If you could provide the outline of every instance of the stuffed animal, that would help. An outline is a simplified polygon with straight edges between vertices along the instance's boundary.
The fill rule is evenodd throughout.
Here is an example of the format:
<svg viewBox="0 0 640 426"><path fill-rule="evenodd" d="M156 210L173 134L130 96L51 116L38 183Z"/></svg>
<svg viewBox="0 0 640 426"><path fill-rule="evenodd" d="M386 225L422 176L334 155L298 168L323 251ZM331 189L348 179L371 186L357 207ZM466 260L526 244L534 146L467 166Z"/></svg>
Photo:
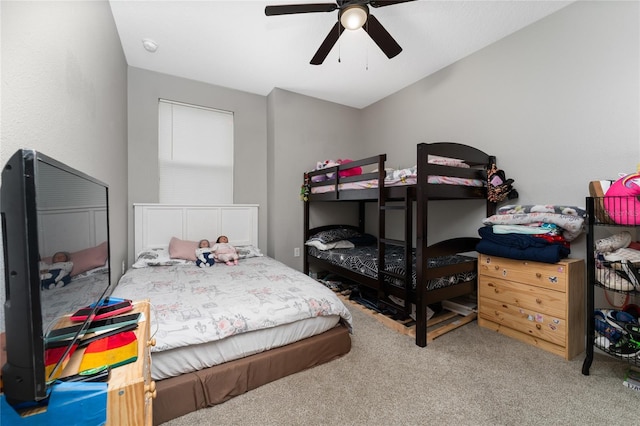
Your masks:
<svg viewBox="0 0 640 426"><path fill-rule="evenodd" d="M509 199L515 199L518 197L518 193L512 185L514 181L513 179L507 179L503 170L498 169L493 163L487 172L487 197L490 202L495 202L495 203Z"/></svg>
<svg viewBox="0 0 640 426"><path fill-rule="evenodd" d="M324 160L326 161L317 162L316 168L313 170L320 170L325 169L336 166L339 164L333 160ZM329 173L325 174L317 175L312 176L312 182L320 182L324 181L328 178L330 179L334 177L334 173Z"/></svg>

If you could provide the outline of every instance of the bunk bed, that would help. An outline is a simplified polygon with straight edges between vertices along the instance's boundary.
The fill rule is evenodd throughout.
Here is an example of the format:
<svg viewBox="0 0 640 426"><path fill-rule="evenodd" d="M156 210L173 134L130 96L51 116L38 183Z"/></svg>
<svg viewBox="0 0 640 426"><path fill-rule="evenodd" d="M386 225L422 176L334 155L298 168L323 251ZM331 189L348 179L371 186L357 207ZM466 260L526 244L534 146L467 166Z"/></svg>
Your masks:
<svg viewBox="0 0 640 426"><path fill-rule="evenodd" d="M386 154L379 155L305 173L303 189L304 209L304 242L331 229L354 230L365 236L365 205L375 203L378 210L378 224L374 260L365 267L358 267L358 262L352 259L345 261L348 256L346 249L322 250L307 246L304 252L304 272L325 271L345 278L377 293L377 303L395 305L408 317L415 304L415 322L416 344L424 348L427 344L427 305L471 293L476 289L477 257L467 255L474 251L479 238L471 237L457 237L429 245L427 231L431 201L476 199L486 203L486 216L495 215L496 203L489 200L487 192L487 172L495 167L495 158L474 147L452 142L418 143L415 169L405 172L385 171ZM310 208L318 203L334 203L343 201L354 202L358 205L358 225L332 225L310 228ZM387 211L399 210L404 214L403 239L386 238ZM417 216L413 227L413 210L414 203ZM402 301L400 306L390 296ZM412 242L415 235L415 249Z"/></svg>

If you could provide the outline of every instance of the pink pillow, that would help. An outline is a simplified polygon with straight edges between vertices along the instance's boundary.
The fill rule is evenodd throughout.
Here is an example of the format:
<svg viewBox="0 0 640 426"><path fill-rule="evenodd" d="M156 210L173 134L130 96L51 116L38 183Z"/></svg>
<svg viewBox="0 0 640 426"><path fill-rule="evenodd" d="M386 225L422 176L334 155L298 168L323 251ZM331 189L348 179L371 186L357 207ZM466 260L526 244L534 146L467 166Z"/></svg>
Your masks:
<svg viewBox="0 0 640 426"><path fill-rule="evenodd" d="M340 171L339 174L340 177L357 176L362 174L362 168L360 167L354 167L349 169ZM353 162L353 160L347 159L339 159L337 160L339 164L346 164L352 162Z"/></svg>
<svg viewBox="0 0 640 426"><path fill-rule="evenodd" d="M81 250L70 254L71 260L73 263L73 268L70 275L74 276L82 273L105 265L108 258L108 245L106 241L95 247Z"/></svg>
<svg viewBox="0 0 640 426"><path fill-rule="evenodd" d="M198 242L195 241L181 240L173 236L170 241L169 248L169 253L171 258L183 259L187 260L196 261L195 251L198 247Z"/></svg>

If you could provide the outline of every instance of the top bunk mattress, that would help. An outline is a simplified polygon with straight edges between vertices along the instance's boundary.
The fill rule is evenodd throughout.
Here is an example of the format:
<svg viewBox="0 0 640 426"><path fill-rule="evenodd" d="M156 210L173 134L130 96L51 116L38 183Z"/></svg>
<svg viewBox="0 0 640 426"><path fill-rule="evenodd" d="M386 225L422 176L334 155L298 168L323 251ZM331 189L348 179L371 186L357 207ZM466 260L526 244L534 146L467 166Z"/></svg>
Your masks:
<svg viewBox="0 0 640 426"><path fill-rule="evenodd" d="M417 183L417 166L396 170L392 169L387 169L384 181L384 187L392 187L414 185ZM434 175L429 175L426 181L430 184L438 184L453 185L475 187L483 187L487 183L483 180L450 176ZM378 188L378 179L369 179L352 182L342 183L338 185L338 191L349 190L357 190ZM436 158L430 158L428 163L433 164L462 168L470 168L470 166L454 159L449 159L433 156ZM329 185L311 186L311 194L321 194L335 191L335 185L329 183Z"/></svg>

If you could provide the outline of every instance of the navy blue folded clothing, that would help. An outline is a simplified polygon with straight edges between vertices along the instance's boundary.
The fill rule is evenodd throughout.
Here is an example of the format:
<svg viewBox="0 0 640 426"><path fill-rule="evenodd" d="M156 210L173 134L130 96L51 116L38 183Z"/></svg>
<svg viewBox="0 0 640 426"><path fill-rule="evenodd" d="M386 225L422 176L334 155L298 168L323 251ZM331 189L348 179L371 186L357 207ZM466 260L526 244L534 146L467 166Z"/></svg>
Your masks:
<svg viewBox="0 0 640 426"><path fill-rule="evenodd" d="M547 263L556 263L570 254L569 248L560 243L555 243L527 235L519 234L494 234L490 226L487 226L479 229L479 233L482 238L476 246L477 251L484 254L515 259L537 261Z"/></svg>
<svg viewBox="0 0 640 426"><path fill-rule="evenodd" d="M489 255L521 260L527 260L548 263L556 263L568 256L568 249L558 245L550 245L546 247L533 247L522 249L497 244L487 240L482 240L476 245L476 250L480 253Z"/></svg>
<svg viewBox="0 0 640 426"><path fill-rule="evenodd" d="M479 229L478 232L481 238L491 241L495 243L524 249L524 248L535 247L545 247L551 244L555 245L560 243L551 243L544 239L530 235L513 233L499 234L495 234L493 231L492 226L484 226Z"/></svg>

